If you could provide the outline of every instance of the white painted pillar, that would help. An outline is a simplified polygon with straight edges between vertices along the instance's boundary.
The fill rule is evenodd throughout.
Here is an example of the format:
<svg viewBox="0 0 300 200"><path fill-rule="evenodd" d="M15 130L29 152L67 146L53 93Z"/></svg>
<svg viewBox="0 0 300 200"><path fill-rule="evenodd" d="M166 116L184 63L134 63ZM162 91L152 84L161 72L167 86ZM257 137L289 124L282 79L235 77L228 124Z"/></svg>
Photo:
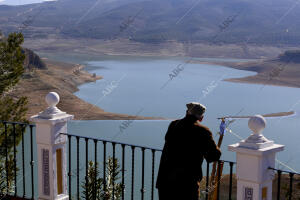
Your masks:
<svg viewBox="0 0 300 200"><path fill-rule="evenodd" d="M60 135L60 133L67 133L67 122L73 118L73 116L59 110L56 106L59 102L60 99L58 94L54 92L50 92L46 97L46 101L49 107L44 111L38 114L31 117L31 121L36 122L36 139L37 145L38 167L38 183L39 199L47 199L52 200L57 199L69 199L68 193L67 182L67 147L66 149L67 136L63 135Z"/></svg>
<svg viewBox="0 0 300 200"><path fill-rule="evenodd" d="M280 151L284 151L284 145L274 144L274 142L267 139L263 136L261 132L265 128L266 124L266 120L260 115L255 115L249 119L248 124L249 128L254 132L246 139L236 144L230 145L228 146L228 150L236 152L236 159L237 163L236 167L237 183L237 200L272 200L272 181L274 177L274 171L267 168L271 167L275 168L275 154Z"/></svg>

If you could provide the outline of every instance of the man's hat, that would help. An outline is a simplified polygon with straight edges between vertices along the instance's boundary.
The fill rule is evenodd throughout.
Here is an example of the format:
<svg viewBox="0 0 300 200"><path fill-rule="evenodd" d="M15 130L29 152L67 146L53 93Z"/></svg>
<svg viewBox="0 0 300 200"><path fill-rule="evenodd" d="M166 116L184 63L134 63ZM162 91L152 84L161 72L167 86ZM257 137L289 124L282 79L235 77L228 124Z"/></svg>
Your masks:
<svg viewBox="0 0 300 200"><path fill-rule="evenodd" d="M203 105L197 102L193 102L186 104L187 108L187 113L194 116L199 119L200 118L202 117L206 110L206 107Z"/></svg>

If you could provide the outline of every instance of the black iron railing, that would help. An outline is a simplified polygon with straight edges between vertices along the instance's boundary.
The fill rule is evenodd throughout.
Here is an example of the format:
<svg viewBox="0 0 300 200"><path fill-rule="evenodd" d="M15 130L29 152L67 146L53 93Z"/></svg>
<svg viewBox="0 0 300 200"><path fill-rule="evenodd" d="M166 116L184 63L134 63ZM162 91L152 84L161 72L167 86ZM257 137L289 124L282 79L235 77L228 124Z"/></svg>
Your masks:
<svg viewBox="0 0 300 200"><path fill-rule="evenodd" d="M98 163L98 144L102 142L103 150L103 178L103 188L108 188L106 187L107 181L106 173L107 167L107 144L111 144L112 154L112 160L114 161L116 158L116 148L119 147L121 148L121 184L122 188L121 195L121 199L124 200L125 198L124 191L125 193L125 173L126 169L125 164L126 160L125 151L126 148L130 148L131 154L131 191L130 198L133 200L135 196L135 155L136 149L140 149L142 155L141 166L141 172L140 199L144 200L145 194L145 152L150 151L152 155L151 174L151 199L154 199L155 163L155 156L156 152L160 152L160 149L151 148L144 146L134 145L118 142L105 140L94 138L75 135L62 133L63 134L68 136L68 176L68 182L69 196L72 197L73 196L72 189L72 175L72 138L76 138L76 148L77 152L76 165L76 189L77 199L80 199L80 187L82 186L80 182L80 140L84 141L85 153L85 183L86 189L88 186L88 178L89 148L90 142L94 143L94 163ZM112 179L112 194L111 199L115 199L115 181L116 180ZM92 196L96 197L97 193L96 184L95 184ZM112 171L114 172L117 164L113 161L113 167ZM85 194L86 200L90 196L86 190ZM96 182L97 177L92 177L95 179L93 183L97 183ZM95 165L95 171L97 171L97 165Z"/></svg>
<svg viewBox="0 0 300 200"><path fill-rule="evenodd" d="M29 198L34 199L35 190L34 181L34 153L33 153L35 144L34 143L33 129L36 126L32 124L16 122L0 121L0 165L1 169L0 176L0 198L6 199L10 196L16 197ZM25 144L25 138L24 136L26 132L29 132L29 146ZM31 186L31 194L26 193L29 181ZM30 170L31 174L31 179L27 181L26 176ZM30 157L26 159L25 154L26 150L26 156L29 152ZM18 186L21 186L20 192L19 193Z"/></svg>
<svg viewBox="0 0 300 200"><path fill-rule="evenodd" d="M68 189L69 195L73 199L77 199L83 198L88 199L92 196L92 199L96 199L97 193L96 179L99 177L94 176L94 184L92 192L94 194L88 194L88 190L85 189L85 193L83 196L82 186L85 185L85 188L89 188L89 181L88 177L89 173L89 158L92 158L94 163L95 171L97 171L98 155L98 147L100 143L103 148L99 150L103 152L103 159L102 168L103 172L102 176L103 184L103 188L106 188L107 180L107 172L106 174L107 166L107 161L108 146L110 149L110 154L112 154L113 161L117 158L116 153L116 149L119 148L120 168L121 166L120 175L121 181L120 181L122 188L120 197L122 200L127 199L133 200L135 198L144 200L146 197L145 182L151 181L150 185L151 191L147 193L147 199L155 200L155 171L157 170L156 165L156 155L162 151L161 149L152 148L144 146L134 145L120 142L112 141L89 137L74 135L72 134L60 133L68 137ZM219 194L221 180L221 176L216 176L216 182L211 186L209 178L210 168L210 164L207 162L206 177L206 184L205 197L207 200L211 192L217 190L217 199L220 199ZM219 160L217 163L218 174L221 174L221 165L227 163L230 168L229 180L228 199L232 199L232 194L233 178L232 180L234 162ZM151 165L147 165L150 173L149 178L145 179L145 164L146 158L145 153L150 153ZM125 181L126 163L126 156L131 162L131 175L130 180ZM139 174L136 174L136 170L135 167L137 158L135 153L139 153L141 154ZM80 163L84 162L85 168L85 174L84 178L80 178ZM115 181L112 179L112 195L107 199L115 199ZM76 168L76 178L74 182L73 177L73 171L72 162ZM83 153L80 149L81 146L85 148L85 158L82 158L81 153ZM128 186L126 185L130 185L130 194L125 195L125 190ZM76 160L72 159L72 152L77 152ZM116 168L116 163L114 162L112 171L114 172ZM136 179L135 176L139 176L139 183L136 183ZM94 147L93 153L89 153L89 149ZM76 142L76 150L72 145L75 140ZM72 188L76 190L75 198L72 191ZM137 189L139 189L140 196L137 196Z"/></svg>
<svg viewBox="0 0 300 200"><path fill-rule="evenodd" d="M83 193L82 184L80 177L82 169L85 168L85 186L88 187L88 173L90 152L93 151L93 158L94 164L98 162L100 149L104 161L102 164L103 174L102 178L103 182L103 188L107 187L106 177L107 173L107 162L108 154L112 154L113 161L118 157L120 158L120 165L121 169L120 173L121 179L121 199L155 199L155 174L157 167L159 156L162 150L159 149L136 145L75 135L65 134L68 138L68 191L71 199L75 199L71 189L76 190L77 198L90 199L87 191L84 198L81 194ZM35 150L36 148L34 131L35 125L31 124L15 122L0 121L0 165L1 169L0 186L0 198L7 199L19 197L26 199L35 199L36 194L35 175L37 173L35 164L36 154ZM213 190L217 190L219 200L219 194L221 179L220 176L214 185L206 183L205 195L207 200L209 193ZM234 162L223 161L219 160L218 165L228 163L230 167L230 179L228 196L231 200L232 188L232 174ZM129 181L125 181L127 169L126 164L131 166L131 176ZM116 185L113 178L112 187L112 195L110 199L115 199ZM207 170L206 179L209 180L210 164L207 162ZM76 165L72 164L72 153L76 153ZM97 186L95 183L92 198L96 199ZM75 172L76 176L73 181L73 166L76 166ZM80 147L85 147L85 154L83 157ZM113 162L112 170L114 173L117 163ZM79 160L83 160L85 166L81 168ZM125 188L130 188L129 194L125 195ZM95 165L95 171L102 166ZM72 187L72 182L75 183L76 187ZM97 176L94 176L94 182L96 182ZM149 191L144 190L148 185ZM76 145L71 146L74 141ZM130 162L126 162L129 158ZM146 170L148 174L146 177Z"/></svg>
<svg viewBox="0 0 300 200"><path fill-rule="evenodd" d="M103 172L102 175L103 184L102 188L107 188L107 185L112 188L110 197L105 199L116 199L115 193L120 192L115 186L119 184L121 191L120 199L150 199L152 200L156 198L155 189L155 174L157 167L159 156L156 154L161 154L162 150L143 146L76 135L60 133L68 137L68 191L70 199L97 199L97 190L99 185L96 184L98 176L93 176L94 184L90 194L82 188L84 182L85 188L90 187L89 182L89 158L93 157L95 171L102 167ZM35 187L35 180L36 168L34 160L36 159L35 152L36 146L34 132L35 125L31 124L15 122L0 121L0 199L22 198L25 199L35 199L36 194ZM202 197L207 200L216 194L216 199L227 199L231 200L233 198L233 189L236 181L233 175L233 168L236 163L231 161L219 160L215 166L216 172L213 179L210 175L211 162L206 164L206 175L203 180L205 184ZM296 183L300 186L299 173L277 169L269 167L269 170L277 171L277 192L275 189L277 199L287 199L291 200L299 197L300 193L295 188ZM120 183L116 183L113 178L111 183L107 182L107 171L111 171L114 176L119 164L114 160L119 158L120 164ZM224 173L228 178L228 187L222 175L222 170L225 165L229 165L229 172ZM97 165L99 157L99 149L101 152L103 160L102 166ZM128 171L132 174L126 181L126 174L130 164L131 170ZM112 163L112 168L107 168L111 163L107 162L107 158L112 158ZM73 166L76 166L75 173L76 178L73 179ZM125 190L128 186L130 189L129 193L125 194ZM80 147L84 147L85 151L83 155ZM76 153L76 158L72 159L72 153ZM84 173L84 180L79 179ZM80 163L85 163L82 169ZM71 192L76 190L76 196ZM85 173L80 172L85 168ZM146 191L147 185L150 191ZM128 158L131 162L127 163ZM72 145L74 141L76 146ZM32 176L29 179L27 175ZM281 186L285 183L285 187ZM85 192L85 196L81 195ZM226 190L223 189L226 185Z"/></svg>
<svg viewBox="0 0 300 200"><path fill-rule="evenodd" d="M221 197L231 200L233 195L232 191L233 187L233 168L236 163L231 161L221 160L220 159L217 163L217 173L215 177L213 178L216 180L211 180L210 171L210 167L211 163L206 162L206 181L205 196L205 200L208 200L210 196L212 196L215 194L213 193L216 189L216 198L217 200L221 199L220 194L221 194L220 189L221 184L222 182L222 178L223 178L221 170L222 170L225 163L229 165L229 184L227 189L228 191L228 197Z"/></svg>
<svg viewBox="0 0 300 200"><path fill-rule="evenodd" d="M271 170L273 170L277 172L277 195L276 193L277 200L283 199L282 198L281 196L283 195L281 190L282 186L282 174L284 173L289 175L289 187L287 195L289 200L292 200L293 198L293 188L294 176L296 175L300 175L299 173L292 172L283 170L277 169L270 167L268 168ZM299 196L298 197L299 199Z"/></svg>

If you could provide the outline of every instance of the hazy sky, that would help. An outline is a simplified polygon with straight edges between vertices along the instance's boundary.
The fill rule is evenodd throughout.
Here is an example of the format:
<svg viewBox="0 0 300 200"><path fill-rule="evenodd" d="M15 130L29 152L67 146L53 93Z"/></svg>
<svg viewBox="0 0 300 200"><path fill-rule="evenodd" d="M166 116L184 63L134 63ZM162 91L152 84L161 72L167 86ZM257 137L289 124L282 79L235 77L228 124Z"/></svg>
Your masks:
<svg viewBox="0 0 300 200"><path fill-rule="evenodd" d="M0 5L4 5L2 4L9 5L21 5L25 4L36 3L42 2L45 0L0 0Z"/></svg>

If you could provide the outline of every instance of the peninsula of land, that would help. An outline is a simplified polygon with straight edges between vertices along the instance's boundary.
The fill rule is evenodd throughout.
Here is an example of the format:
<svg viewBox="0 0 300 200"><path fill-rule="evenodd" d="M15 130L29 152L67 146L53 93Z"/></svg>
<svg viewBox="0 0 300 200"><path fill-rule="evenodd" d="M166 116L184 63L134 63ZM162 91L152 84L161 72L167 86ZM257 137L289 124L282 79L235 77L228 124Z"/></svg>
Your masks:
<svg viewBox="0 0 300 200"><path fill-rule="evenodd" d="M28 107L27 118L28 118L46 109L47 105L45 101L45 97L50 91L57 92L60 96L60 102L56 107L69 114L73 114L76 120L126 120L133 119L137 120L154 119L163 119L161 118L154 118L150 117L134 116L123 114L110 113L103 110L96 105L93 105L84 101L73 94L74 92L78 91L77 86L88 82L92 82L102 78L94 74L91 74L84 70L84 65L72 64L53 61L46 59L42 59L43 67L27 67L26 71L23 77L14 89L8 94L16 98L23 96L28 97Z"/></svg>
<svg viewBox="0 0 300 200"><path fill-rule="evenodd" d="M300 51L296 50L292 50L290 51L286 51L282 54L280 54L277 58L271 59L261 59L248 62L220 62L216 61L212 62L205 62L197 61L193 60L192 62L197 63L203 63L220 65L241 70L252 71L257 73L256 75L239 78L233 78L225 79L225 81L244 83L256 84L269 85L281 86L290 87L300 88Z"/></svg>

